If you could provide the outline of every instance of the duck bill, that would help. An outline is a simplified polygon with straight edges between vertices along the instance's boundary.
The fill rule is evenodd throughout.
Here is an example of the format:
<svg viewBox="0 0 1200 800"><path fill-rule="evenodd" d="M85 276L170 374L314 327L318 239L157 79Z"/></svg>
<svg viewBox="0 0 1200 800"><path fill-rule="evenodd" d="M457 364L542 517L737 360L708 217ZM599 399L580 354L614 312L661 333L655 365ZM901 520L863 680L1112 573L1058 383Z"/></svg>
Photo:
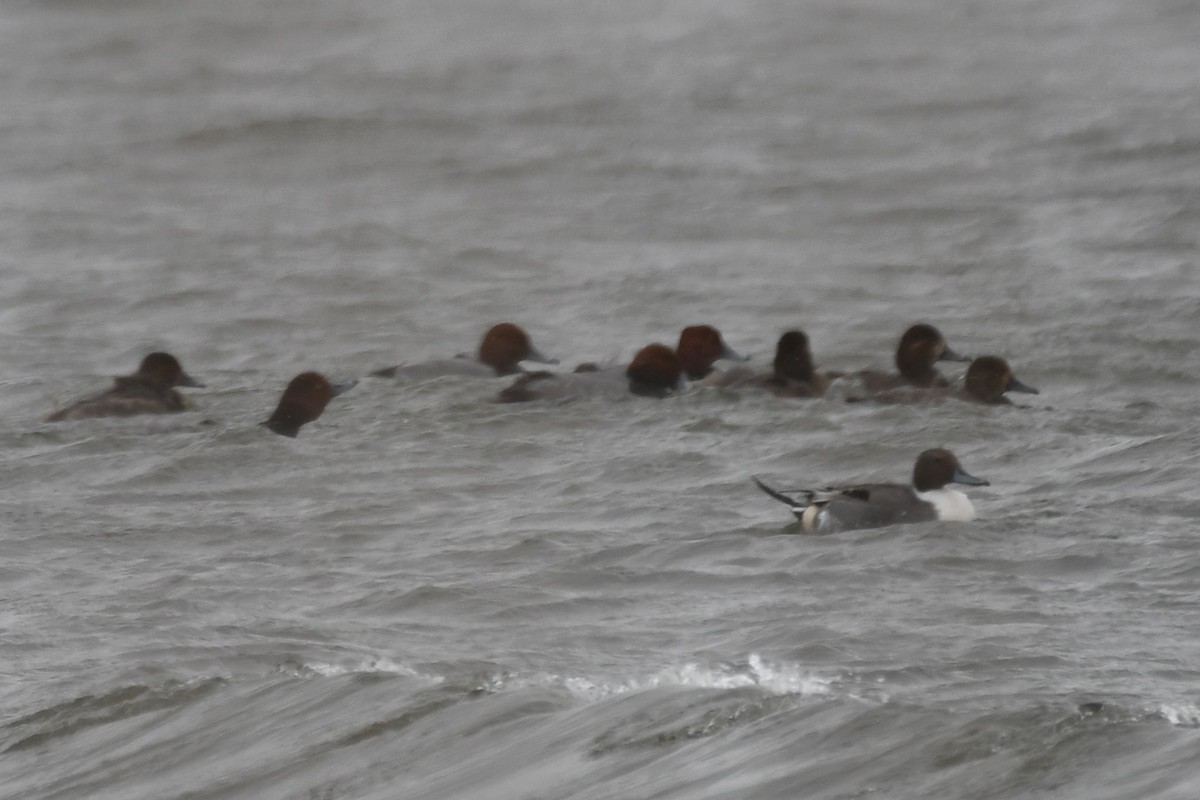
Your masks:
<svg viewBox="0 0 1200 800"><path fill-rule="evenodd" d="M205 384L201 383L191 376L185 373L178 380L178 386L197 388L205 388Z"/></svg>
<svg viewBox="0 0 1200 800"><path fill-rule="evenodd" d="M745 362L750 360L749 356L740 353L732 348L722 340L722 349L717 360L726 360L738 362Z"/></svg>
<svg viewBox="0 0 1200 800"><path fill-rule="evenodd" d="M1005 390L1006 391L1019 392L1033 394L1039 394L1038 389L1022 382L1012 376Z"/></svg>
<svg viewBox="0 0 1200 800"><path fill-rule="evenodd" d="M947 345L939 356L937 360L943 361L964 362L971 361L971 358L958 353L948 346Z"/></svg>
<svg viewBox="0 0 1200 800"><path fill-rule="evenodd" d="M542 364L557 365L560 360L548 357L535 348L531 346L527 356L523 360Z"/></svg>
<svg viewBox="0 0 1200 800"><path fill-rule="evenodd" d="M265 427L274 433L290 438L297 438L301 425L293 421L284 420L283 421L268 419L257 424L261 427Z"/></svg>
<svg viewBox="0 0 1200 800"><path fill-rule="evenodd" d="M357 385L358 381L357 379L349 379L331 384L332 393L334 397L339 396Z"/></svg>
<svg viewBox="0 0 1200 800"><path fill-rule="evenodd" d="M961 469L955 469L952 479L952 482L964 485L973 486L988 486L991 484L986 480L973 476Z"/></svg>

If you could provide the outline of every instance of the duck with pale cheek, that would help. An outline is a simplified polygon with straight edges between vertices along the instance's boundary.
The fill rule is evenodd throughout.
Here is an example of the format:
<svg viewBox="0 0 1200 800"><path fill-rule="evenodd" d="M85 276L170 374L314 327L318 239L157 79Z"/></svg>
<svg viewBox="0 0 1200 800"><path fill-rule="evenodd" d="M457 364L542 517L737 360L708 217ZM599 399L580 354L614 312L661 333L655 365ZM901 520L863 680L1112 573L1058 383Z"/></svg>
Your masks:
<svg viewBox="0 0 1200 800"><path fill-rule="evenodd" d="M179 413L187 409L187 402L174 387L203 387L203 385L187 374L174 356L164 352L154 352L143 358L137 371L131 375L116 377L111 388L101 393L78 401L49 415L45 420L53 422L98 417L124 417L143 414Z"/></svg>
<svg viewBox="0 0 1200 800"><path fill-rule="evenodd" d="M754 476L753 481L766 494L789 507L807 533L828 533L938 520L969 521L975 518L974 508L968 496L949 485L988 486L989 482L968 474L949 450L939 448L924 451L916 458L911 485L884 483L826 487L822 489L776 489Z"/></svg>
<svg viewBox="0 0 1200 800"><path fill-rule="evenodd" d="M557 360L548 358L534 347L528 334L518 325L508 322L495 324L486 332L474 357L463 354L455 357L407 365L399 365L371 372L371 376L413 380L417 380L452 375L485 377L506 376L522 372L520 363L526 361L547 364L557 364Z"/></svg>

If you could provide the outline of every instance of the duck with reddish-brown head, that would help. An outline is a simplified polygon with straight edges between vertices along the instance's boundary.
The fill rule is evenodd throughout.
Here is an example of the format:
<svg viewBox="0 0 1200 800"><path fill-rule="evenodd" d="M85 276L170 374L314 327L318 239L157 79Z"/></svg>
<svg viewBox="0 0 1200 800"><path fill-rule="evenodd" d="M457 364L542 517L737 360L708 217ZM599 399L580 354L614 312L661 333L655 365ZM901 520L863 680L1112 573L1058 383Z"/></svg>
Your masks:
<svg viewBox="0 0 1200 800"><path fill-rule="evenodd" d="M970 359L952 350L938 329L926 323L919 323L908 328L898 342L894 359L898 372L894 373L867 370L843 374L837 385L842 388L846 400L855 401L878 399L897 402L896 390L943 388L950 387L950 382L935 368L938 361L953 361L964 362Z"/></svg>
<svg viewBox="0 0 1200 800"><path fill-rule="evenodd" d="M676 348L676 354L688 380L697 381L709 376L713 372L714 364L719 360L727 360L741 362L748 361L747 357L732 349L724 340L721 334L715 327L706 324L686 327L682 330Z"/></svg>
<svg viewBox="0 0 1200 800"><path fill-rule="evenodd" d="M174 356L164 352L154 352L144 357L135 373L114 378L114 386L105 391L78 401L49 415L45 421L59 421L98 417L123 417L144 414L178 413L187 409L187 402L174 387L203 387L203 385L187 374Z"/></svg>
<svg viewBox="0 0 1200 800"><path fill-rule="evenodd" d="M307 372L299 374L290 381L271 416L261 424L275 433L292 438L297 436L302 426L318 419L331 399L353 387L358 381L351 380L332 385L322 374L315 372Z"/></svg>
<svg viewBox="0 0 1200 800"><path fill-rule="evenodd" d="M499 402L525 402L539 400L563 400L595 396L617 398L630 394L645 396L663 397L684 387L687 377L710 375L714 361L722 359L746 360L727 345L718 330L708 325L686 327L680 334L679 343L675 349L659 343L648 345L640 350L626 367L613 366L599 367L594 364L584 364L571 373L536 372L521 376L497 396Z"/></svg>
<svg viewBox="0 0 1200 800"><path fill-rule="evenodd" d="M871 402L887 404L916 404L941 402L946 399L954 399L986 405L1014 405L1006 395L1010 392L1038 394L1038 390L1016 378L1007 362L998 356L981 356L971 362L961 384L950 386L921 387L903 386L870 394Z"/></svg>
<svg viewBox="0 0 1200 800"><path fill-rule="evenodd" d="M405 380L418 380L450 375L485 377L506 376L522 372L521 362L556 364L557 360L546 357L533 344L525 330L510 321L493 325L484 335L475 356L461 355L457 357L391 367L372 372L371 376L394 378Z"/></svg>
<svg viewBox="0 0 1200 800"><path fill-rule="evenodd" d="M957 393L961 399L991 405L1012 405L1011 400L1004 395L1009 392L1039 394L1037 389L1017 379L1008 363L1002 358L995 356L982 356L973 360L968 368L961 391Z"/></svg>

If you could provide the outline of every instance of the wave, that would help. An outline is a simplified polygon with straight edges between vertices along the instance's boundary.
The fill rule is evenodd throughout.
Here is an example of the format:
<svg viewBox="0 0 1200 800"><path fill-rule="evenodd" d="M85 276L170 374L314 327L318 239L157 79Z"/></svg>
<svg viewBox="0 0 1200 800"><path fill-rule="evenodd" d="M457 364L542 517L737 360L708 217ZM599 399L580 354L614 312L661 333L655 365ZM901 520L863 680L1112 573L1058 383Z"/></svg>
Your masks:
<svg viewBox="0 0 1200 800"><path fill-rule="evenodd" d="M55 739L71 735L86 729L105 725L148 713L186 705L208 695L226 682L224 678L211 677L180 681L169 681L159 686L129 685L116 688L102 694L81 696L26 715L6 724L1 729L13 738L3 748L3 752L17 751L44 745Z"/></svg>
<svg viewBox="0 0 1200 800"><path fill-rule="evenodd" d="M583 676L569 676L545 673L526 679L506 677L496 683L497 689L532 683L562 688L578 698L589 701L597 701L617 695L663 687L685 687L707 689L731 689L754 688L773 696L796 695L824 695L830 692L832 680L812 674L799 665L775 665L752 653L744 664L727 663L712 665L690 662L669 666L646 676L606 681Z"/></svg>

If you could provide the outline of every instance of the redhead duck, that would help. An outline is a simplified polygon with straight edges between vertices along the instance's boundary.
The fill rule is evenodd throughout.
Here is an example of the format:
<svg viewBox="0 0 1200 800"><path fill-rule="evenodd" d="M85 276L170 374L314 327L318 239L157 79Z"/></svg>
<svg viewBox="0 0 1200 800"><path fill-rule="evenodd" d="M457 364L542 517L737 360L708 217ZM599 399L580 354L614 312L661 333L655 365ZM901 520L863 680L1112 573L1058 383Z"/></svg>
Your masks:
<svg viewBox="0 0 1200 800"><path fill-rule="evenodd" d="M923 451L918 457L914 467L911 485L892 483L868 484L811 489L781 490L770 487L756 477L751 478L762 491L789 507L806 532L827 533L937 520L969 521L975 518L974 506L965 494L948 486L953 483L971 486L988 486L989 482L966 473L953 453L941 448Z"/></svg>
<svg viewBox="0 0 1200 800"><path fill-rule="evenodd" d="M407 379L421 379L452 375L488 377L513 375L522 372L519 363L525 361L548 364L559 363L543 355L534 347L528 334L518 325L508 322L493 325L482 338L477 354L474 358L464 354L451 359L444 359L409 365L400 365L372 372L371 376Z"/></svg>
<svg viewBox="0 0 1200 800"><path fill-rule="evenodd" d="M681 332L676 350L679 361L688 379L694 381L705 378L712 373L715 362L719 360L728 360L740 362L749 361L748 357L741 354L729 347L718 330L711 325L697 325L684 328Z"/></svg>
<svg viewBox="0 0 1200 800"><path fill-rule="evenodd" d="M164 352L154 352L143 358L137 371L131 375L116 377L111 388L101 393L78 401L49 415L45 421L59 421L98 417L120 417L144 414L178 413L186 409L186 401L173 387L203 387L203 385L187 374L174 356Z"/></svg>
<svg viewBox="0 0 1200 800"><path fill-rule="evenodd" d="M643 347L635 356L625 370L629 391L635 395L661 398L684 385L683 378L685 370L683 363L677 352L662 344L656 343Z"/></svg>
<svg viewBox="0 0 1200 800"><path fill-rule="evenodd" d="M332 384L322 375L316 372L307 372L299 374L290 381L270 418L260 424L277 434L293 438L297 436L302 426L319 418L330 400L356 385L357 381L353 380Z"/></svg>

